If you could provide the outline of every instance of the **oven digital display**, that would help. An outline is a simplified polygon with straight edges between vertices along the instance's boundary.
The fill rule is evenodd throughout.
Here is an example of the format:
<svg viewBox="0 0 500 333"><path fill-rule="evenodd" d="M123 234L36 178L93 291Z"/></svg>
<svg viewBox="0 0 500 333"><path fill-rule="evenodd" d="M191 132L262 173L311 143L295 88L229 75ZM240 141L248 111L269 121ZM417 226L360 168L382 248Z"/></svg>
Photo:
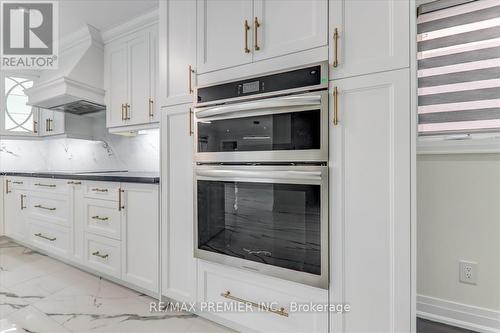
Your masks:
<svg viewBox="0 0 500 333"><path fill-rule="evenodd" d="M243 83L242 86L242 90L243 94L249 93L258 92L260 88L260 82L258 81L252 81L254 82Z"/></svg>

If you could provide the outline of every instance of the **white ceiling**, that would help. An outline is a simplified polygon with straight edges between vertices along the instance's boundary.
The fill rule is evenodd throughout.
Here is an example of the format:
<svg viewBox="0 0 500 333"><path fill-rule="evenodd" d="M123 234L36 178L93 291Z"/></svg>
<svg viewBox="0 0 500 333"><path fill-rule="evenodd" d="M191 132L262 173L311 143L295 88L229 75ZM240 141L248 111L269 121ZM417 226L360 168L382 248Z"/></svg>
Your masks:
<svg viewBox="0 0 500 333"><path fill-rule="evenodd" d="M62 38L78 30L86 24L90 24L100 30L103 31L116 26L140 15L149 12L158 7L158 0L59 0L59 38Z"/></svg>

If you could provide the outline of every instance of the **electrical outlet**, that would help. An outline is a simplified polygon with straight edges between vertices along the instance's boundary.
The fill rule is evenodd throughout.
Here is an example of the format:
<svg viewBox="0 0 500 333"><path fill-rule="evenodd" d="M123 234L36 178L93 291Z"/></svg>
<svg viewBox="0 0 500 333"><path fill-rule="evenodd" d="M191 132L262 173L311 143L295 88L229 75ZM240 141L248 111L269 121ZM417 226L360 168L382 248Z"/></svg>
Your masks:
<svg viewBox="0 0 500 333"><path fill-rule="evenodd" d="M473 284L477 284L477 263L473 262L464 261L460 261L459 264L459 281L463 283Z"/></svg>

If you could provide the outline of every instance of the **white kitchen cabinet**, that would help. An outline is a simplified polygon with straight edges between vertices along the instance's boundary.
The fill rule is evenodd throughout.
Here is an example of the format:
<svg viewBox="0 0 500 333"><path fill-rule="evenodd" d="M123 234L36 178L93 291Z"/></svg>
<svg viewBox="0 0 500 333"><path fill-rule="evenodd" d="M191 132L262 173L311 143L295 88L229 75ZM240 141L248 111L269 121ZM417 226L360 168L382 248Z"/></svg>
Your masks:
<svg viewBox="0 0 500 333"><path fill-rule="evenodd" d="M107 127L112 128L147 124L157 121L155 114L156 103L155 103L157 84L157 65L158 57L156 53L158 37L158 25L154 24L114 40L105 44L105 81L107 112Z"/></svg>
<svg viewBox="0 0 500 333"><path fill-rule="evenodd" d="M72 220L71 241L71 245L68 253L69 259L78 263L82 263L84 254L84 240L82 236L84 233L84 191L83 182L79 180L67 180L66 182L69 188L70 212L70 219Z"/></svg>
<svg viewBox="0 0 500 333"><path fill-rule="evenodd" d="M159 50L160 58L159 64L160 68L159 89L160 105L163 106L175 105L192 102L196 75L194 73L196 65L196 22L197 4L196 0L170 0L166 1L160 1L159 5L160 9L160 21Z"/></svg>
<svg viewBox="0 0 500 333"><path fill-rule="evenodd" d="M201 74L251 63L312 49L327 45L328 29L328 13L326 0L304 0L290 1L284 6L281 0L239 0L235 1L215 0L203 0L198 2L197 19L198 26L197 43L197 74ZM247 75L255 74L253 71Z"/></svg>
<svg viewBox="0 0 500 333"><path fill-rule="evenodd" d="M158 185L126 183L122 183L123 197L123 218L121 234L121 251L122 255L121 274L121 278L125 281L157 294L159 287L159 194Z"/></svg>
<svg viewBox="0 0 500 333"><path fill-rule="evenodd" d="M39 136L49 136L60 135L65 133L65 116L64 112L50 110L44 109L39 109L39 117L38 128Z"/></svg>
<svg viewBox="0 0 500 333"><path fill-rule="evenodd" d="M194 251L193 237L194 233L193 226L193 138L191 130L191 111L189 103L162 109L161 133L162 137L162 218L162 247L163 259L162 266L163 272L162 295L181 301L192 302L196 300L196 260L193 255Z"/></svg>
<svg viewBox="0 0 500 333"><path fill-rule="evenodd" d="M253 29L252 43L253 47L253 61L257 61L322 46L327 45L328 31L327 27L328 21L327 0L299 0L289 1L284 4L282 0L254 0L254 12L252 25Z"/></svg>
<svg viewBox="0 0 500 333"><path fill-rule="evenodd" d="M336 79L408 67L410 58L409 51L410 42L409 37L409 9L410 1L392 0L329 0L329 20L330 64L336 63L330 70L330 79Z"/></svg>
<svg viewBox="0 0 500 333"><path fill-rule="evenodd" d="M331 100L330 143L330 232L331 246L330 253L331 276L330 303L349 303L352 310L343 317L332 313L330 332L410 332L411 325L410 219L410 175L411 169L410 132L411 114L409 80L409 68L393 71L331 81L332 94L337 88L338 98L336 105L334 96ZM333 124L335 112L338 116L338 125Z"/></svg>
<svg viewBox="0 0 500 333"><path fill-rule="evenodd" d="M12 177L4 177L4 221L5 235L17 240L24 241L26 240L28 235L25 214L26 209L28 204L27 199L26 190L23 189L23 179ZM14 182L19 183L15 186Z"/></svg>
<svg viewBox="0 0 500 333"><path fill-rule="evenodd" d="M197 73L203 73L244 64L252 62L252 13L253 1L245 0L234 0L230 1L222 0L198 0L197 21L198 26L197 43Z"/></svg>

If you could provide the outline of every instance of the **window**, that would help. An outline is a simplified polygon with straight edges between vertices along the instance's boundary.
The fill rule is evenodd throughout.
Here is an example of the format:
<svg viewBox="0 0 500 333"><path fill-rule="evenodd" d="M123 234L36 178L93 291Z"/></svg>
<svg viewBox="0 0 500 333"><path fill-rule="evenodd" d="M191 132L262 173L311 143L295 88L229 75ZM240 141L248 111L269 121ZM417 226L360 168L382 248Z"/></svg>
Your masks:
<svg viewBox="0 0 500 333"><path fill-rule="evenodd" d="M459 1L464 4L442 9L446 1L440 0L419 7L419 15L417 21L418 101L419 135L448 134L460 133L464 134L500 131L500 4L499 0Z"/></svg>
<svg viewBox="0 0 500 333"><path fill-rule="evenodd" d="M33 81L32 79L15 76L4 76L4 95L5 99L4 110L4 127L6 131L15 132L27 132L32 133L34 124L34 108L26 104L28 99L24 91L24 90L33 86Z"/></svg>

